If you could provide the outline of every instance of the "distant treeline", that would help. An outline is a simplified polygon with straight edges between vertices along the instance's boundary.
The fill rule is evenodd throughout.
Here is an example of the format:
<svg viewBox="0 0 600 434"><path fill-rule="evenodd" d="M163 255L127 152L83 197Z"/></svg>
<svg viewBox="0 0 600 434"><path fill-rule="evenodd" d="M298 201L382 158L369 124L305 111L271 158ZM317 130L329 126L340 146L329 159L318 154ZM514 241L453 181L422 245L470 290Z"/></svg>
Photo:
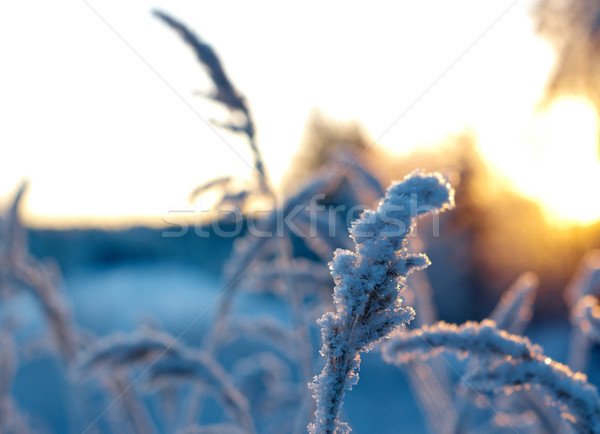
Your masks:
<svg viewBox="0 0 600 434"><path fill-rule="evenodd" d="M115 230L93 229L70 229L66 230L50 229L28 229L31 253L40 258L52 258L58 262L63 273L67 274L74 269L104 267L126 262L176 262L198 267L214 274L220 274L223 262L230 252L234 238L229 238L216 236L210 226L201 229L211 234L207 237L199 237L192 227L186 233L176 237L164 237L165 229L142 227ZM223 227L229 223L223 223Z"/></svg>

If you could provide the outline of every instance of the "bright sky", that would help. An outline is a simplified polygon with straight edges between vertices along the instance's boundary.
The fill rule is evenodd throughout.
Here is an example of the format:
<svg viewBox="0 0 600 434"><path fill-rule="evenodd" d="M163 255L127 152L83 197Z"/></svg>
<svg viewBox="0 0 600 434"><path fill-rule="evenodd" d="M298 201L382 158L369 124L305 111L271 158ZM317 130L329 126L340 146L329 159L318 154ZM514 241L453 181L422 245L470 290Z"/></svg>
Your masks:
<svg viewBox="0 0 600 434"><path fill-rule="evenodd" d="M259 130L259 138L269 170L277 183L281 179L300 140L307 115L314 106L337 119L359 119L378 142L399 153L418 145L432 144L447 135L471 127L479 137L483 151L511 182L529 184L532 197L540 197L544 182L531 182L530 162L540 162L535 153L551 128L570 129L531 115L552 63L552 49L534 36L528 16L529 3L493 0L375 2L305 1L299 3L223 1L219 2L78 0L3 2L0 15L0 146L0 204L4 203L24 176L32 181L26 205L28 222L41 226L74 221L97 222L107 217L158 223L171 210L189 209L188 194L199 183L223 174L249 175L251 169L228 146L235 148L249 163L252 159L243 142L224 132L215 133L204 120L221 114L214 106L192 95L194 90L210 90L210 82L191 52L172 31L150 15L153 8L161 9L180 19L217 49L233 82L248 96ZM568 122L583 123L580 129L589 143L598 128L586 107L573 103ZM596 152L587 143L586 152Z"/></svg>

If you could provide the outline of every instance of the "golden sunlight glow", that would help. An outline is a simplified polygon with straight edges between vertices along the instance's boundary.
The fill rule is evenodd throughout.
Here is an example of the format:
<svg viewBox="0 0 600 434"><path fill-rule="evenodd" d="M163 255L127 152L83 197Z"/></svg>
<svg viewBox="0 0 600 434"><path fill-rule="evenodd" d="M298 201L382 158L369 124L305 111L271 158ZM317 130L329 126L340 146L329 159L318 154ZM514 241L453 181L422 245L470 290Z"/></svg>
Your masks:
<svg viewBox="0 0 600 434"><path fill-rule="evenodd" d="M507 174L517 190L541 204L548 218L555 223L567 223L590 224L600 218L600 201L596 193L600 190L600 161L598 157L598 144L599 124L594 108L584 100L572 98L561 98L553 103L549 108L541 110L534 116L532 132L523 145L523 149L517 153L505 153L505 165L514 169Z"/></svg>

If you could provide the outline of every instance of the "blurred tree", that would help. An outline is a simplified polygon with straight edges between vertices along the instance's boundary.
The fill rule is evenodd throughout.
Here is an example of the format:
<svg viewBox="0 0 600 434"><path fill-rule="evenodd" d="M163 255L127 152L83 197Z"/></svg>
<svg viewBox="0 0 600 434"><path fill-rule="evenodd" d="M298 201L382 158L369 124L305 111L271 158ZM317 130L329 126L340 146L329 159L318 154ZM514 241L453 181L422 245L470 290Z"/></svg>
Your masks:
<svg viewBox="0 0 600 434"><path fill-rule="evenodd" d="M377 147L373 146L374 141L360 122L354 120L346 121L335 120L315 108L309 115L306 124L305 131L298 150L293 159L293 163L288 170L282 182L282 190L288 192L304 181L308 180L314 172L325 166L333 157L335 153L342 151L354 155L356 159L360 159L362 164L369 167L373 161L378 159L382 151Z"/></svg>
<svg viewBox="0 0 600 434"><path fill-rule="evenodd" d="M534 17L538 33L550 42L555 52L555 64L546 86L546 95L542 102L546 106L556 98L562 96L577 96L587 98L593 105L600 116L600 0L541 0L534 10Z"/></svg>

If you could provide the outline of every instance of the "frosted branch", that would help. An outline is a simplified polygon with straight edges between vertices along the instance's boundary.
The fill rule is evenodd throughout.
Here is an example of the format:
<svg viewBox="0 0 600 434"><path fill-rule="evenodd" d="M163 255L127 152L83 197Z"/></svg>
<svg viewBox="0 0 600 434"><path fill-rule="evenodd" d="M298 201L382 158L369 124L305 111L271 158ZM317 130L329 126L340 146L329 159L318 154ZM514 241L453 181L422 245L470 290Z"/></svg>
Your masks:
<svg viewBox="0 0 600 434"><path fill-rule="evenodd" d="M517 280L502 296L500 301L489 317L492 320L496 323L497 328L504 330L510 333L519 334L523 332L531 319L533 311L533 306L535 299L538 280L537 276L532 273L523 273Z"/></svg>
<svg viewBox="0 0 600 434"><path fill-rule="evenodd" d="M460 325L441 322L396 335L383 349L383 358L389 363L400 365L415 360L422 360L435 355L440 351L451 352L463 357L470 355L481 357L491 357L495 356L525 359L531 359L542 353L541 347L533 344L525 337L510 334L497 328L495 323L490 320L485 320L480 323L470 321Z"/></svg>
<svg viewBox="0 0 600 434"><path fill-rule="evenodd" d="M554 361L539 354L530 359L512 360L501 361L490 369L482 369L469 376L466 381L481 390L492 391L504 387L508 394L512 390L527 387L534 384L542 386L560 403L567 407L568 411L563 411L562 415L565 420L570 423L581 433L600 433L600 400L596 387L587 382L587 377L581 373L573 373L567 366Z"/></svg>
<svg viewBox="0 0 600 434"><path fill-rule="evenodd" d="M322 330L322 355L327 358L322 373L310 384L317 406L314 424L308 425L311 433L345 432L350 428L338 420L345 392L357 383L361 351L369 351L376 342L388 337L413 318L413 310L403 305L400 295L410 272L425 267L430 263L425 255L408 253L407 241L414 228L417 215L439 212L453 206L453 190L440 175L416 172L388 188L386 195L376 211L367 211L352 225L351 234L355 244L355 251L338 249L330 265L335 284L334 295L335 311L326 314L319 320Z"/></svg>

